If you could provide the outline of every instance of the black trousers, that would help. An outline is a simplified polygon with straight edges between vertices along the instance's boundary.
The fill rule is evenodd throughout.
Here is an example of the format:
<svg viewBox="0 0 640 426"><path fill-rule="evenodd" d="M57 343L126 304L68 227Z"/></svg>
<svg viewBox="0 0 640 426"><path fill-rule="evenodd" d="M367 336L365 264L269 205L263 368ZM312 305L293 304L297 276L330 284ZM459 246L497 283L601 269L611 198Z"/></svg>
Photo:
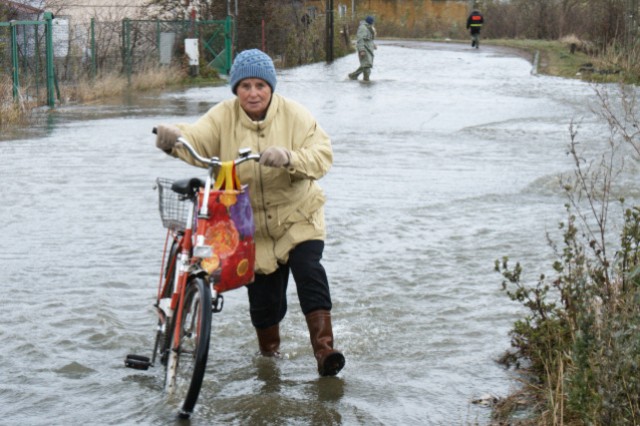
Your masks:
<svg viewBox="0 0 640 426"><path fill-rule="evenodd" d="M325 242L318 240L302 242L290 251L288 264L280 264L276 271L268 275L256 274L255 281L247 286L252 324L257 328L266 328L279 323L284 317L287 311L287 302L286 293L290 271L295 281L300 305L304 316L318 309L331 310L332 306L327 276L324 267L320 264Z"/></svg>

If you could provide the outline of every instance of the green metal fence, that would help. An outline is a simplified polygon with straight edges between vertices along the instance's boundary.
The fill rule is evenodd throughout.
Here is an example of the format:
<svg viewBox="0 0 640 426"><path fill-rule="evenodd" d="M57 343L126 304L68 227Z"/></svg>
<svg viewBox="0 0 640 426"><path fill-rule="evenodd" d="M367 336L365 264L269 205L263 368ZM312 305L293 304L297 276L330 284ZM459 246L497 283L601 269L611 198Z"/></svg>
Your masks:
<svg viewBox="0 0 640 426"><path fill-rule="evenodd" d="M2 66L2 72L7 73L10 69L11 77L13 98L17 99L22 96L37 101L41 101L41 93L46 87L46 101L49 106L55 106L55 94L54 54L52 39L52 26L53 14L46 12L42 21L20 21L0 22L0 62Z"/></svg>
<svg viewBox="0 0 640 426"><path fill-rule="evenodd" d="M170 64L185 61L185 39L198 39L201 66L209 66L224 74L228 74L232 58L232 33L233 21L230 16L223 20L200 21L196 20L172 21L150 20L133 20L125 19L120 22L103 22L92 20L90 29L91 39L91 72L94 76L100 73L119 71L128 76L153 66Z"/></svg>
<svg viewBox="0 0 640 426"><path fill-rule="evenodd" d="M134 74L154 68L185 63L185 39L197 39L200 67L212 67L222 74L228 74L232 61L234 22L231 17L221 20L199 21L195 20L175 21L147 20L128 20L106 22L93 20L89 23L73 23L46 12L42 21L22 21L0 22L0 81L10 78L14 100L26 99L53 107L57 98L64 97L64 91L66 87L107 74L120 74L130 78Z"/></svg>

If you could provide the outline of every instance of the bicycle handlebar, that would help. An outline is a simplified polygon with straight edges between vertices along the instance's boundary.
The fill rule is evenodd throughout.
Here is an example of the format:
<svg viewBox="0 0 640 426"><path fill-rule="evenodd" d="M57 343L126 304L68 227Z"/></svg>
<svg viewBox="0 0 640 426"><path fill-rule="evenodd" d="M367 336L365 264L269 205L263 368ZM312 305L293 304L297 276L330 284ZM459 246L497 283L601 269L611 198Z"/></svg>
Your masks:
<svg viewBox="0 0 640 426"><path fill-rule="evenodd" d="M210 166L220 167L222 165L222 161L217 157L206 158L200 155L187 140L181 137L178 137L176 145L177 146L181 145L185 147L192 157L201 162ZM235 165L237 165L250 160L258 161L261 155L260 153L252 154L250 148L240 148L238 153L239 157L233 160ZM157 134L157 128L153 127L152 133Z"/></svg>
<svg viewBox="0 0 640 426"><path fill-rule="evenodd" d="M195 150L188 141L181 137L177 138L177 146L181 145L185 147L192 157L201 162L209 165L210 166L222 166L222 161L218 157L214 157L208 158L202 156L197 152ZM250 148L241 148L238 153L239 157L233 160L235 165L237 165L250 160L254 160L256 161L260 159L261 154L257 153L252 155Z"/></svg>

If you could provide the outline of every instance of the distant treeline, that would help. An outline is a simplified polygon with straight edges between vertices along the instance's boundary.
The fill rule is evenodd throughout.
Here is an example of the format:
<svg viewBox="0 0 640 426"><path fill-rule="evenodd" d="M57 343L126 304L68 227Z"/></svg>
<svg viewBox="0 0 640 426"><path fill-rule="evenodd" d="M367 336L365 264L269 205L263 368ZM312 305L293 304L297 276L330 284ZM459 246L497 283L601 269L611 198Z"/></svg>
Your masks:
<svg viewBox="0 0 640 426"><path fill-rule="evenodd" d="M638 0L513 0L506 2L499 0L482 0L478 7L484 13L485 19L484 36L491 38L518 38L555 40L572 35L589 42L598 49L605 49L611 45L628 46L635 45L638 31Z"/></svg>

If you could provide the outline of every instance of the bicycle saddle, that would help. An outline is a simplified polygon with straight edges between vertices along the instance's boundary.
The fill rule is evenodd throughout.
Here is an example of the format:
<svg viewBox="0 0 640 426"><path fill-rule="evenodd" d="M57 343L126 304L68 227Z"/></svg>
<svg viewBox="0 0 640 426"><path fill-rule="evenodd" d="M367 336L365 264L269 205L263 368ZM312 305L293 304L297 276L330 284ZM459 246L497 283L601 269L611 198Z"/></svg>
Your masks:
<svg viewBox="0 0 640 426"><path fill-rule="evenodd" d="M184 195L190 195L194 194L198 191L200 187L204 187L205 183L203 179L197 178L192 178L188 179L182 179L174 181L171 186L172 191Z"/></svg>

